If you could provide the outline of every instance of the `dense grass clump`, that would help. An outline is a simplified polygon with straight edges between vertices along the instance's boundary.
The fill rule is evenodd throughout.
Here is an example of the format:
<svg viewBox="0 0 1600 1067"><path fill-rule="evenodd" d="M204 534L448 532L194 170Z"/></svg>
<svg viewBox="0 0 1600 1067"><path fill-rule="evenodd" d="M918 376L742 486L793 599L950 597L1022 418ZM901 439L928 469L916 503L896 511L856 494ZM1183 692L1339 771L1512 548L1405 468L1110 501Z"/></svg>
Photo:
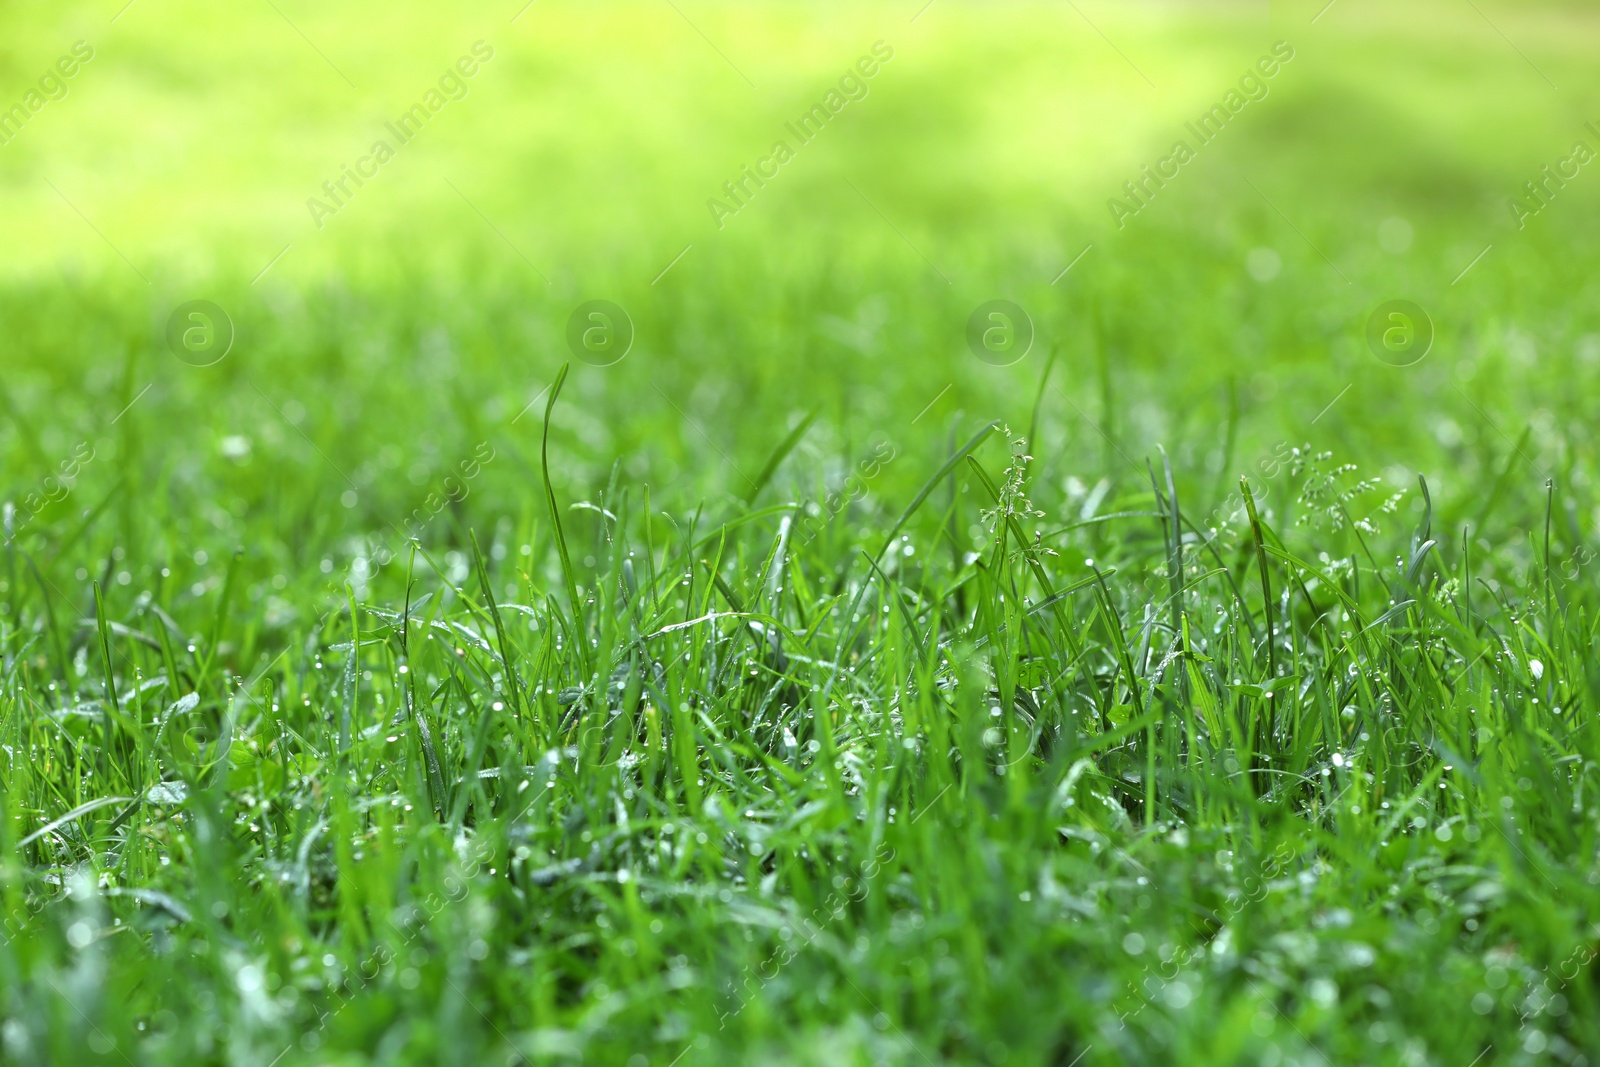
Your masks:
<svg viewBox="0 0 1600 1067"><path fill-rule="evenodd" d="M831 476L806 454L814 419L769 431L770 459L725 496L690 507L616 471L585 501L547 481L573 391L565 368L534 412L518 512L470 523L460 513L516 455L509 443L445 474L461 491L417 536L348 542L347 557L285 573L266 543L208 554L146 525L127 543L116 529L119 490L6 554L7 1043L15 1056L56 1061L135 1050L149 1062L323 1060L360 1048L418 1059L734 1059L1071 1062L1076 1056L1226 1061L1249 1049L1342 1061L1447 1062L1514 1039L1528 1053L1593 1045L1586 901L1595 897L1593 590L1586 553L1566 549L1561 499L1521 493L1524 539L1466 537L1427 492L1375 485L1325 453L1290 445L1213 506L1162 458L1084 484L1013 428L944 412L957 446L940 455L864 441ZM1048 440L1054 366L1041 374L1033 435Z"/></svg>
<svg viewBox="0 0 1600 1067"><path fill-rule="evenodd" d="M1582 85L1594 17L1579 8L1394 13L1205 11L1066 12L1031 5L837 9L523 6L481 17L378 13L362 37L331 13L229 14L230 44L183 20L128 8L76 79L0 156L4 180L61 210L16 220L21 248L0 286L0 1061L21 1064L1260 1064L1600 1064L1600 854L1594 382L1600 363L1595 206L1586 170L1516 229L1504 201L1579 134ZM496 50L450 107L317 230L298 202L480 35ZM1121 228L1102 203L1283 36L1296 51L1271 88ZM881 38L895 51L849 108L720 229L700 205ZM1000 298L1031 315L1033 348L1008 366L968 346L973 308ZM223 310L234 343L217 361L174 358L172 309L201 298ZM1373 310L1404 298L1432 318L1432 349L1407 361L1368 346ZM604 298L629 316L631 348L616 362L571 344L574 310ZM232 53L261 36L303 64L277 76Z"/></svg>

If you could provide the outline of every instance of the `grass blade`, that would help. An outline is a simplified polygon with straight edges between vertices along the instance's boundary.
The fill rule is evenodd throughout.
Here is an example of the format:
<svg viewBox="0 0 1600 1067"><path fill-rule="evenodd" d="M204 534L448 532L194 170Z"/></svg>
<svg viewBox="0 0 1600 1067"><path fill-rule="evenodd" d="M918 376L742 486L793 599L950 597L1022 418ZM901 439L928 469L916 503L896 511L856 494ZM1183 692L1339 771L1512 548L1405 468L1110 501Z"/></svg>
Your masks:
<svg viewBox="0 0 1600 1067"><path fill-rule="evenodd" d="M773 452L742 498L747 505L752 504L761 491L768 483L784 460L799 443L816 419L819 409L813 409L795 426Z"/></svg>
<svg viewBox="0 0 1600 1067"><path fill-rule="evenodd" d="M587 628L584 621L584 613L550 475L548 449L551 416L569 372L570 364L564 363L553 382L545 411L541 449L541 466L548 510L554 531L557 548L574 622L574 640L584 672L584 681L587 682L592 671L592 662Z"/></svg>

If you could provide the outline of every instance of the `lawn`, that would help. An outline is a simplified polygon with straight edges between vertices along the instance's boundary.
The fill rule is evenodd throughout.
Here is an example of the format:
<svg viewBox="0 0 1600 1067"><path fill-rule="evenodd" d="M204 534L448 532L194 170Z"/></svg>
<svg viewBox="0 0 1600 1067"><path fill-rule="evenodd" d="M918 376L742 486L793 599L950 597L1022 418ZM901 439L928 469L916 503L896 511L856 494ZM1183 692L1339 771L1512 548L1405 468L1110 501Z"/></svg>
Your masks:
<svg viewBox="0 0 1600 1067"><path fill-rule="evenodd" d="M1595 396L1600 373L1600 10L1573 2L935 3L500 2L462 9L172 2L0 6L0 1062L22 1064L830 1064L1600 1065L1600 509Z"/></svg>

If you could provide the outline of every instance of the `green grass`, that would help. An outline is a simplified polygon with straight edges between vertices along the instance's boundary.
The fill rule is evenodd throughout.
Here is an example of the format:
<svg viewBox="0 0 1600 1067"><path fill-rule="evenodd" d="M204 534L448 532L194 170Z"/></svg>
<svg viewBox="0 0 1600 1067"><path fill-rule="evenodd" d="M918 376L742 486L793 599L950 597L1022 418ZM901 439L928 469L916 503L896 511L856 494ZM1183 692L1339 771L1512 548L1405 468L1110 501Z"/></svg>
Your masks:
<svg viewBox="0 0 1600 1067"><path fill-rule="evenodd" d="M0 270L0 1059L7 1063L1171 1064L1600 1063L1600 854L1594 380L1600 369L1600 179L1586 167L1519 231L1504 202L1600 120L1587 80L1599 25L1579 6L1337 7L1132 9L989 5L728 6L506 4L486 14L174 9L145 1L124 12L15 5L0 13L4 105L82 37L97 54L0 154L1 222L16 247ZM471 86L320 231L303 201L481 37L496 49ZM881 38L896 54L830 127L720 230L703 205ZM1123 230L1104 205L1281 38L1294 61ZM1025 306L1038 334L1026 359L994 368L967 350L967 316L997 296ZM1396 297L1421 303L1438 332L1426 359L1395 368L1367 350L1368 314ZM195 368L167 349L168 315L190 298L221 304L237 334L226 359ZM624 306L637 335L625 359L599 368L567 350L568 315L590 298Z"/></svg>

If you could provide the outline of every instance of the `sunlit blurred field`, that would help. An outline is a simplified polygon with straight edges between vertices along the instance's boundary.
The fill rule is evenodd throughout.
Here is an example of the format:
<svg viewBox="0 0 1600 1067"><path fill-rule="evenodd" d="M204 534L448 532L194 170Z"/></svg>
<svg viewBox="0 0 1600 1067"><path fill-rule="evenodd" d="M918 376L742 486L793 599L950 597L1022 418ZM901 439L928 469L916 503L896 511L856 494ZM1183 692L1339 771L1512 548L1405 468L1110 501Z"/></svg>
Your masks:
<svg viewBox="0 0 1600 1067"><path fill-rule="evenodd" d="M52 408L38 432L86 433L149 381L148 410L186 413L164 432L200 435L272 420L244 377L254 375L311 408L336 402L345 413L335 446L352 465L393 436L357 414L389 391L418 393L447 368L398 336L437 336L464 366L452 392L477 406L527 402L565 359L564 318L583 299L608 298L629 309L639 336L628 361L574 385L592 391L601 434L625 453L650 440L653 464L716 456L698 435L667 448L654 420L682 421L650 386L757 393L719 419L839 403L875 423L920 406L950 380L1012 412L1026 409L1037 365L991 370L969 358L960 330L973 305L996 296L1019 300L1085 384L1096 360L1109 359L1138 400L1152 387L1182 405L1121 404L1103 414L1138 448L1186 449L1233 381L1263 436L1294 438L1346 383L1355 385L1325 426L1370 461L1421 463L1448 418L1471 440L1481 423L1445 383L1506 367L1531 347L1554 382L1581 372L1595 195L1587 169L1521 232L1505 203L1600 118L1586 87L1584 57L1598 16L1582 6L1521 7L1487 17L1446 3L1396 9L1340 2L1311 24L1307 7L1143 5L1127 9L937 3L919 16L890 6L513 5L477 12L175 7L136 3L112 22L102 10L8 7L3 64L14 98L81 39L95 55L0 153L9 391ZM1247 108L1136 216L1116 227L1108 205L1281 39L1295 55ZM1436 357L1406 377L1376 375L1360 337L1367 311L1393 296L1419 300L1439 328ZM170 309L193 297L220 301L239 329L236 351L207 377L185 373L159 342ZM802 145L786 130L879 40L894 56L816 140ZM408 145L387 129L478 41L493 55ZM796 157L721 226L706 203L783 139ZM307 206L382 139L397 151L334 215ZM1481 393L1562 421L1572 390ZM1378 228L1398 217L1406 250L1384 252ZM1253 248L1279 273L1262 283L1246 270ZM1395 391L1428 397L1400 412ZM203 435L181 446L197 456L210 451Z"/></svg>
<svg viewBox="0 0 1600 1067"><path fill-rule="evenodd" d="M1600 7L1586 3L1103 3L504 2L445 5L0 2L0 646L3 650L0 1005L7 1062L250 1062L344 1062L693 1062L1406 1063L1597 1062L1592 967L1531 1008L1514 996L1595 939L1594 693L1595 387L1600 374ZM727 991L819 898L891 842L898 879L807 946L729 1022ZM458 876L472 887L378 977L351 985L402 902ZM992 299L1024 308L1035 334L1026 356L1000 367L969 344L969 315ZM1369 341L1369 317L1395 299L1425 310L1434 339L1416 360L1384 357ZM609 366L571 343L573 309L598 299L627 313L632 348ZM200 299L223 309L233 340L222 358L188 358L169 341L176 308ZM1284 877L1254 945L1238 927L1236 857ZM1117 990L1177 951L1193 981L1129 1017ZM1284 707L1289 681L1301 692L1242 747L1221 747L1218 707ZM992 699L997 729L1035 736L992 776L977 774ZM1146 878L1206 899L1151 913ZM977 724L940 754L943 699ZM1361 763L1371 799L1317 793ZM433 638L402 633L408 596L424 596ZM412 730L412 699L437 705L436 738ZM994 518L990 474L1028 531ZM1025 688L1035 701L1022 728L999 705ZM665 634L683 656L633 661ZM1437 680L1414 718L1402 694ZM1267 534L1234 489L1245 474ZM764 704L745 675L780 678Z"/></svg>

